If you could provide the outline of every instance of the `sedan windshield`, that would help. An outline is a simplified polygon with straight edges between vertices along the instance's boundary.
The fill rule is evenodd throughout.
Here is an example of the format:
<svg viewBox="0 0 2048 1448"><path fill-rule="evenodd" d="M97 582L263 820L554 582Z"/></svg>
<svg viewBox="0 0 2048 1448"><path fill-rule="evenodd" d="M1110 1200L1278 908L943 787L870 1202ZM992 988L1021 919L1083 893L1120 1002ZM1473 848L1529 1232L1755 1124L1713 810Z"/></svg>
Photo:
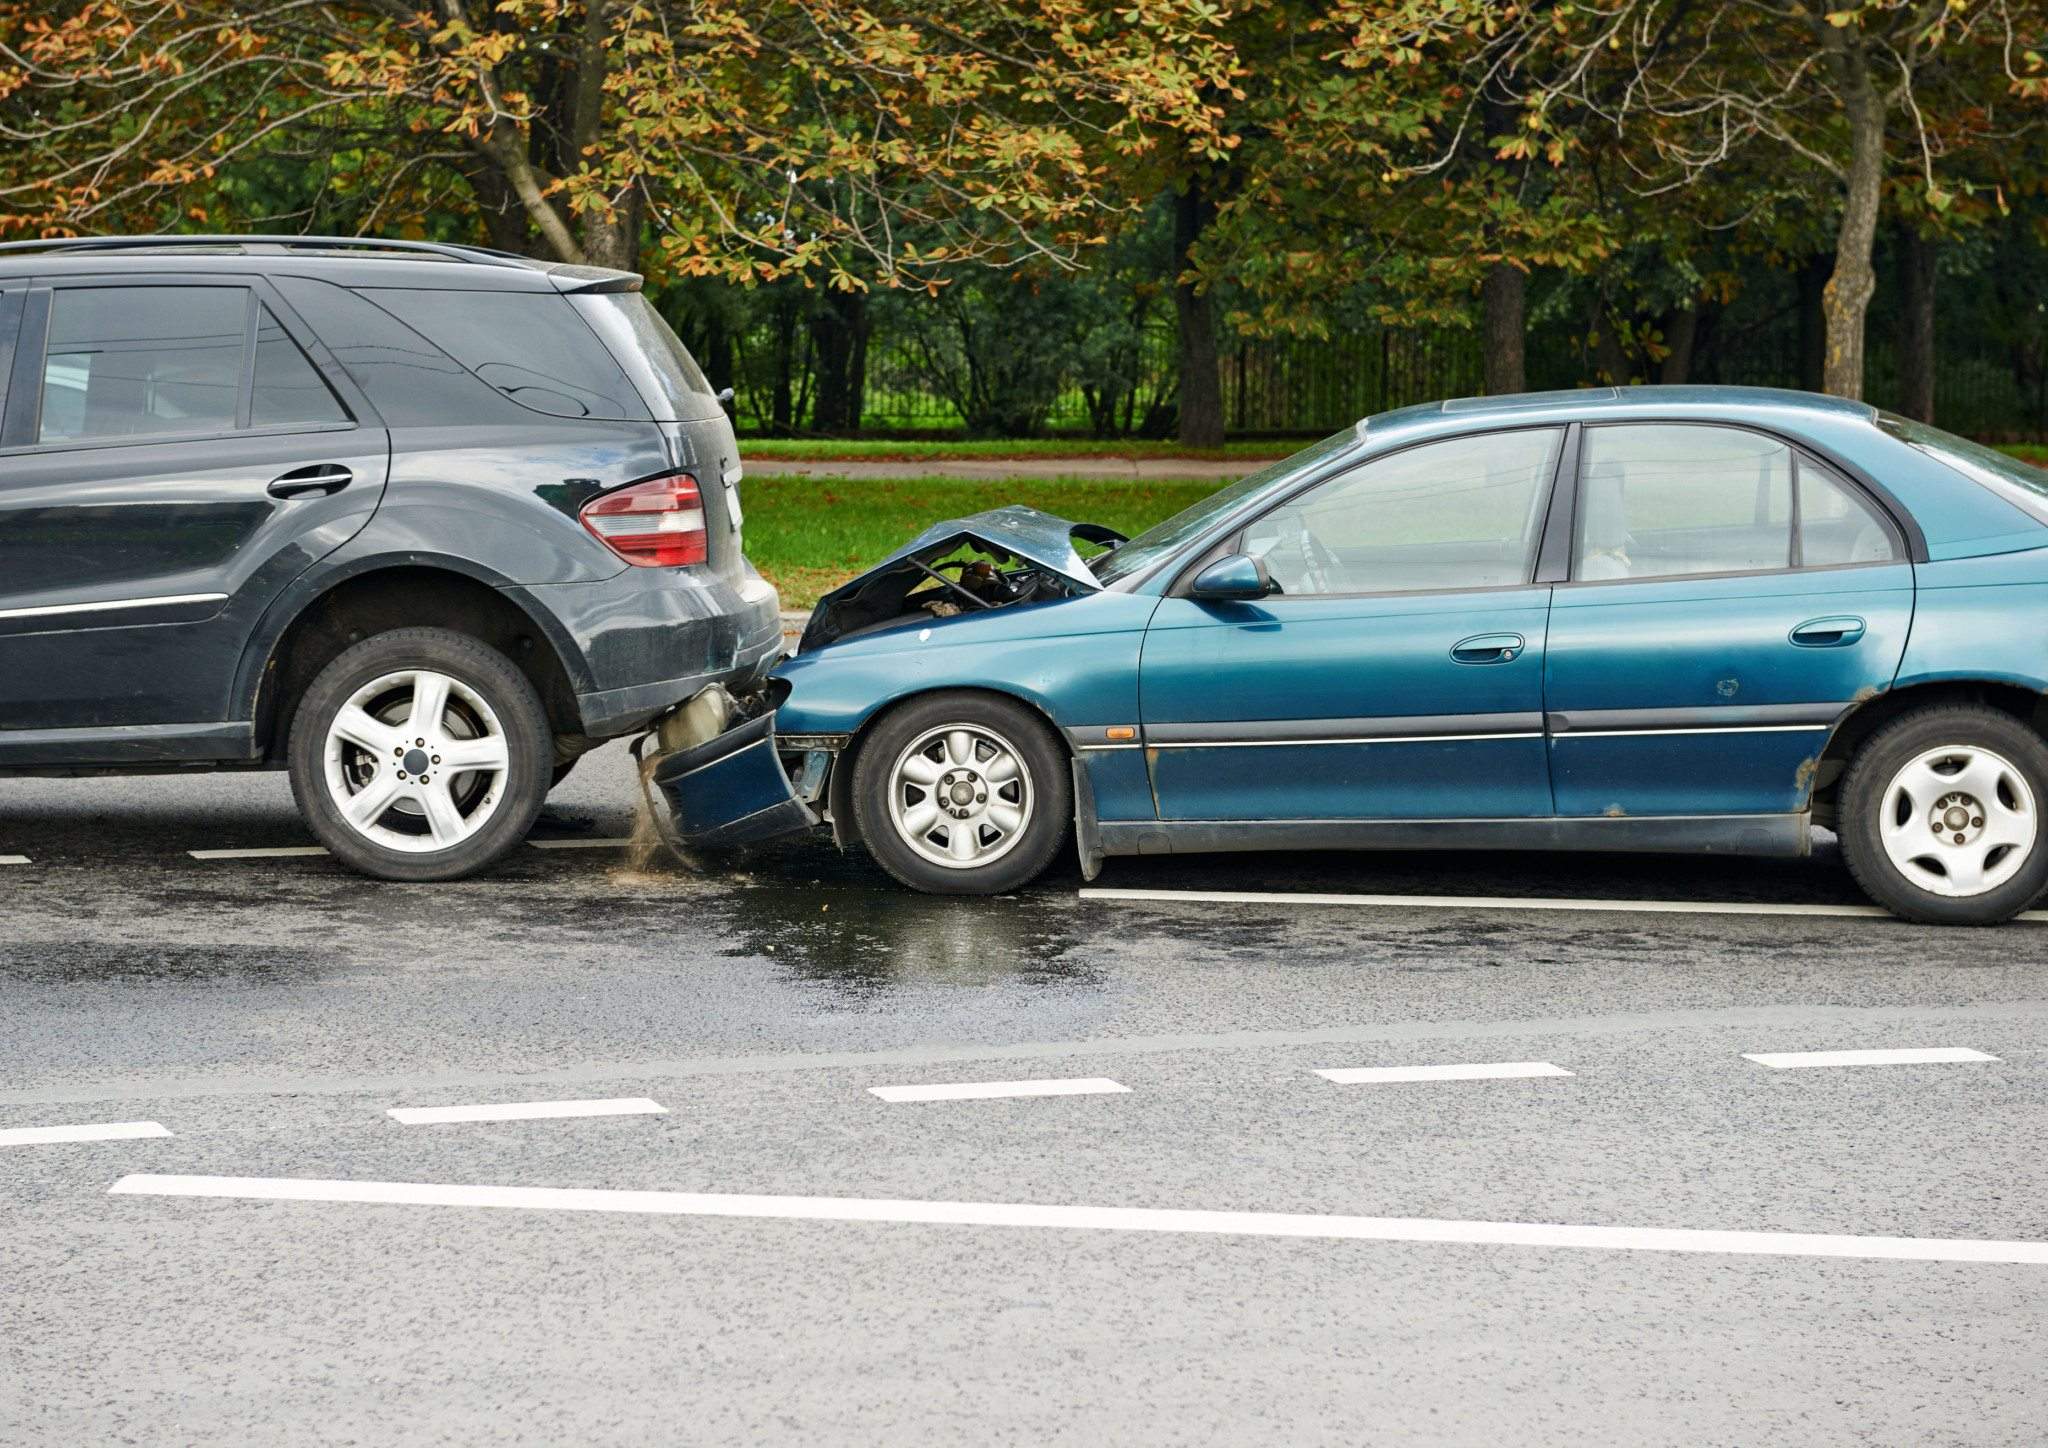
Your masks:
<svg viewBox="0 0 2048 1448"><path fill-rule="evenodd" d="M1278 481L1304 471L1328 457L1361 442L1359 431L1353 426L1241 478L1117 547L1112 553L1091 560L1090 566L1104 586L1142 572L1206 531L1212 523L1227 515L1236 505Z"/></svg>

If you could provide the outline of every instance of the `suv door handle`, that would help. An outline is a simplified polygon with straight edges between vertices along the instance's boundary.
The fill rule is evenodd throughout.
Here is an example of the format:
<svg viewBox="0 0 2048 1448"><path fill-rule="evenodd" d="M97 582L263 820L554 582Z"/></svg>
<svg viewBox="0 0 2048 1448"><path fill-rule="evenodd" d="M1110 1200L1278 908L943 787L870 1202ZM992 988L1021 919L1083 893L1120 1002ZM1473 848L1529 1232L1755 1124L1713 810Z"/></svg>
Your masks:
<svg viewBox="0 0 2048 1448"><path fill-rule="evenodd" d="M342 465L322 464L304 467L285 473L271 482L267 490L271 496L286 500L307 496L329 496L345 488L353 481L353 473Z"/></svg>
<svg viewBox="0 0 2048 1448"><path fill-rule="evenodd" d="M1526 646L1526 640L1519 634L1504 633L1474 636L1460 641L1450 651L1452 660L1466 664L1488 664L1514 661Z"/></svg>
<svg viewBox="0 0 2048 1448"><path fill-rule="evenodd" d="M1864 619L1852 615L1817 619L1800 624L1791 631L1789 638L1794 645L1805 647L1838 647L1855 644L1863 635L1867 626Z"/></svg>

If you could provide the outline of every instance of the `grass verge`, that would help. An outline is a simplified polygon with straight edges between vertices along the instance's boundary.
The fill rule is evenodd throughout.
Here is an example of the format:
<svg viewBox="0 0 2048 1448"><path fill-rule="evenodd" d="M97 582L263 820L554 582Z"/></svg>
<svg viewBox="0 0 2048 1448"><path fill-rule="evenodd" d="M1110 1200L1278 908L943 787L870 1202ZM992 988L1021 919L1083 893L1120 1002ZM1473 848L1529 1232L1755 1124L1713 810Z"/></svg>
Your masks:
<svg viewBox="0 0 2048 1448"><path fill-rule="evenodd" d="M747 555L779 591L784 608L810 608L822 594L874 563L935 522L1020 502L1075 521L1098 522L1131 536L1215 491L1213 482L1040 479L1026 481L937 478L844 480L750 475L742 485L746 516L744 543Z"/></svg>
<svg viewBox="0 0 2048 1448"><path fill-rule="evenodd" d="M1122 439L1099 440L1057 438L969 440L787 439L749 437L740 439L741 454L749 466L779 458L806 460L926 461L963 458L986 459L1063 458L1181 458L1205 460L1285 457L1307 445L1307 441L1236 441L1215 449L1187 448L1168 440Z"/></svg>

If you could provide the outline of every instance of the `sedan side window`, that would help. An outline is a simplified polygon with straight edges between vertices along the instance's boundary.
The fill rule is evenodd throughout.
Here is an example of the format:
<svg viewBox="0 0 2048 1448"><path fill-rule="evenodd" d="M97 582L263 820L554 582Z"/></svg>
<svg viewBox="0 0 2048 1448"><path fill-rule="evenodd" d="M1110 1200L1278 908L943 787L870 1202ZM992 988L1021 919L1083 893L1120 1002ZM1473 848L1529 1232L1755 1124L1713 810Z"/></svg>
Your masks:
<svg viewBox="0 0 2048 1448"><path fill-rule="evenodd" d="M1805 568L1892 561L1900 557L1893 530L1872 505L1856 489L1810 459L1802 457L1797 461L1799 562Z"/></svg>
<svg viewBox="0 0 2048 1448"><path fill-rule="evenodd" d="M80 440L232 431L237 424L250 294L240 287L67 287L54 293L45 359L39 441L46 444Z"/></svg>
<svg viewBox="0 0 2048 1448"><path fill-rule="evenodd" d="M1275 509L1248 527L1240 547L1264 563L1284 595L1332 595L1513 586L1529 582L1543 512L1563 435L1561 428L1540 428L1464 437L1426 444L1366 462Z"/></svg>
<svg viewBox="0 0 2048 1448"><path fill-rule="evenodd" d="M1772 439L1737 428L1691 425L1631 425L1587 428L1573 579L1588 581L1786 569L1792 563L1792 452Z"/></svg>

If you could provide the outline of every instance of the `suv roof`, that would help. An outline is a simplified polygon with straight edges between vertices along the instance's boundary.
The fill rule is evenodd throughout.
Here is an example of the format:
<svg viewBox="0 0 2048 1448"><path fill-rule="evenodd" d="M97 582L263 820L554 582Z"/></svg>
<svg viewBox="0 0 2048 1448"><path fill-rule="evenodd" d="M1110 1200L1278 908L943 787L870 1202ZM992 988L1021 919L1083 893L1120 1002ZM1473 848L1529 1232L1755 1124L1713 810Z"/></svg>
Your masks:
<svg viewBox="0 0 2048 1448"><path fill-rule="evenodd" d="M147 236L63 238L0 243L0 278L116 270L170 273L228 270L309 275L356 285L574 292L639 291L643 279L632 272L541 261L487 248L457 244L360 237L261 235L151 235Z"/></svg>

